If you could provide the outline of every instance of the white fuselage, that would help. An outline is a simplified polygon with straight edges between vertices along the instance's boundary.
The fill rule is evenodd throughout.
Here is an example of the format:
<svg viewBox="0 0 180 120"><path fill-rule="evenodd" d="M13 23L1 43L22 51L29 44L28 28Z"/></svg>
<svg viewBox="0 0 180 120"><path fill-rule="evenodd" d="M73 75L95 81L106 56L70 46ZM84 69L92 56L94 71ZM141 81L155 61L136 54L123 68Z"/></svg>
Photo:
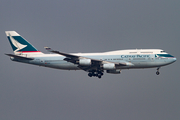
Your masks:
<svg viewBox="0 0 180 120"><path fill-rule="evenodd" d="M119 66L115 68L118 69L122 69L141 68L146 68L159 67L167 65L172 63L176 61L176 58L172 56L164 51L160 49L134 49L130 50L122 50L114 51L99 53L72 53L73 55L82 56L87 58L96 59L100 60L113 62L118 63L125 61L129 62L133 64L133 66ZM37 65L47 67L59 69L70 70L78 70L80 69L77 64L75 64L68 62L64 60L65 57L58 54L31 54L25 53L27 54L22 54L21 56L34 58L35 59L30 61L28 60L22 60L11 57L11 60L19 62L23 62L25 63Z"/></svg>

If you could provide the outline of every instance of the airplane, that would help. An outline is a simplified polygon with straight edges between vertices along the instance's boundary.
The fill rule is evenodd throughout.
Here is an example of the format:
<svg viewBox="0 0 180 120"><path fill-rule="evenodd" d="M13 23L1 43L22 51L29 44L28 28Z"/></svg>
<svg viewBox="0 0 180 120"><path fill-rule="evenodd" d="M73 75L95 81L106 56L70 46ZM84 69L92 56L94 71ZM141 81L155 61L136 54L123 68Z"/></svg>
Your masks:
<svg viewBox="0 0 180 120"><path fill-rule="evenodd" d="M120 74L122 69L136 69L153 68L157 68L157 70L156 74L159 75L160 73L159 71L160 67L168 65L175 62L176 58L168 53L161 49L137 49L119 50L106 52L96 53L67 53L51 49L52 48L46 47L44 48L48 51L52 53L50 54L45 54L38 50L31 44L19 34L15 31L5 31L7 37L14 52L14 54L4 54L8 56L9 56L12 61L18 62L35 65L64 70L83 70L87 72L89 77L96 77L101 78L103 75L105 70L107 73L114 74Z"/></svg>

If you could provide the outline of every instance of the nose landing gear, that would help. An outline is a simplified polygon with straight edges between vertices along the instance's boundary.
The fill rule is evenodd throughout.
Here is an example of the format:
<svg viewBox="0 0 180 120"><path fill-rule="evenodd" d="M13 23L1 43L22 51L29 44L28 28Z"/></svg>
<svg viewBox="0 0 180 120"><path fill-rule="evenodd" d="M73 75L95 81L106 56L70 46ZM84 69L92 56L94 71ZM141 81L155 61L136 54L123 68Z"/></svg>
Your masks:
<svg viewBox="0 0 180 120"><path fill-rule="evenodd" d="M160 67L158 67L157 70L156 75L159 75L161 73L159 71Z"/></svg>

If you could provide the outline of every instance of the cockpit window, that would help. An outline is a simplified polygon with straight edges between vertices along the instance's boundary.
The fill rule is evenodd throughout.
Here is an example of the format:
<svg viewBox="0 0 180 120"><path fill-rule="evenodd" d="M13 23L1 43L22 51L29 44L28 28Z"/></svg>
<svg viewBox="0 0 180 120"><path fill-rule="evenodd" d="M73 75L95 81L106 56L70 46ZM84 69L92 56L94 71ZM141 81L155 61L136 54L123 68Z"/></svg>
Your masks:
<svg viewBox="0 0 180 120"><path fill-rule="evenodd" d="M158 57L175 57L169 54L157 54Z"/></svg>
<svg viewBox="0 0 180 120"><path fill-rule="evenodd" d="M165 52L166 51L161 51L161 53Z"/></svg>

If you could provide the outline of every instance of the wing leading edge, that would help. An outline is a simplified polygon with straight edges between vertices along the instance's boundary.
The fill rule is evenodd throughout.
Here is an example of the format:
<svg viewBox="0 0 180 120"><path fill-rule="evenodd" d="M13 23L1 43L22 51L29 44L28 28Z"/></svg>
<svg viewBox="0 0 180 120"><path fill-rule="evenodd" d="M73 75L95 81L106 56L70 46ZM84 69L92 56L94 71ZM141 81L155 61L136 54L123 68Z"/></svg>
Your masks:
<svg viewBox="0 0 180 120"><path fill-rule="evenodd" d="M70 62L76 64L78 64L78 67L81 69L85 70L85 71L93 69L97 69L99 68L104 64L114 64L116 66L133 66L133 64L129 62L125 61L115 63L117 62L113 62L107 61L102 60L94 59L82 56L75 55L71 54L58 51L52 49L48 47L45 47L46 50L53 53L59 54L66 57L67 58L64 58L65 61ZM80 59L81 60L91 60L91 65L89 66L79 64Z"/></svg>

